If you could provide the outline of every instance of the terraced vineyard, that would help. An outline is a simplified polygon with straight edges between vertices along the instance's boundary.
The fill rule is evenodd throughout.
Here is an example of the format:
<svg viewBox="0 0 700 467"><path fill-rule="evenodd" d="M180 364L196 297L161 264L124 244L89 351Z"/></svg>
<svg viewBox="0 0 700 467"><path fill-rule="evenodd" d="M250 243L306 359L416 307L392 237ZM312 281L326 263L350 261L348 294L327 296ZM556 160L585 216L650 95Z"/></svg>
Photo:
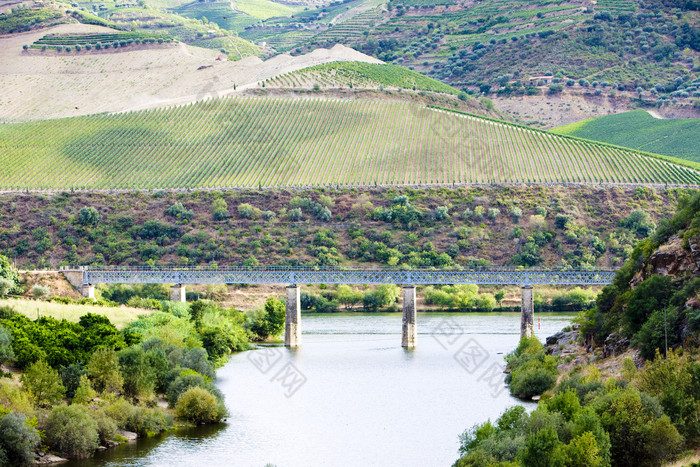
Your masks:
<svg viewBox="0 0 700 467"><path fill-rule="evenodd" d="M593 143L472 116L403 102L233 97L173 108L108 115L101 115L0 126L0 187L7 190L42 189L71 189L311 186L534 183L611 183L700 185L700 172L656 158L602 144Z"/></svg>

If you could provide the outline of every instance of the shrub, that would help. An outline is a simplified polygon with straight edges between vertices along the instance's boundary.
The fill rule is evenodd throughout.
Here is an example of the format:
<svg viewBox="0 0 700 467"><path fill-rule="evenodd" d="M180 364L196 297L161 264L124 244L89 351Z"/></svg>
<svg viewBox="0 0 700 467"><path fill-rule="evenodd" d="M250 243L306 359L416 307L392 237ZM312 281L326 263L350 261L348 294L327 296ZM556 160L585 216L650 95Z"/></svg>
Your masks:
<svg viewBox="0 0 700 467"><path fill-rule="evenodd" d="M276 215L273 211L267 210L262 213L262 218L267 221L268 221L276 217Z"/></svg>
<svg viewBox="0 0 700 467"><path fill-rule="evenodd" d="M36 284L38 285L34 285L31 289L31 293L32 295L35 299L39 299L47 296L50 292L50 288L47 286L43 286Z"/></svg>
<svg viewBox="0 0 700 467"><path fill-rule="evenodd" d="M105 411L100 409L91 411L90 414L95 422L96 423L99 440L102 445L108 440L112 440L116 437L118 428L116 422L112 418L107 415Z"/></svg>
<svg viewBox="0 0 700 467"><path fill-rule="evenodd" d="M449 209L445 206L440 206L435 209L434 215L435 219L435 220L440 221L447 219L450 217L449 213Z"/></svg>
<svg viewBox="0 0 700 467"><path fill-rule="evenodd" d="M295 222L303 220L303 216L301 208L294 208L289 211L287 215L289 220Z"/></svg>
<svg viewBox="0 0 700 467"><path fill-rule="evenodd" d="M523 214L522 209L518 207L512 207L509 212L509 213L513 218L516 223L519 222L519 221Z"/></svg>
<svg viewBox="0 0 700 467"><path fill-rule="evenodd" d="M34 465L34 452L39 446L41 439L36 429L28 425L26 416L23 414L11 413L0 418L0 464L5 465Z"/></svg>
<svg viewBox="0 0 700 467"><path fill-rule="evenodd" d="M83 207L79 212L78 220L80 224L87 226L88 225L97 225L101 218L102 217L97 210L93 207Z"/></svg>
<svg viewBox="0 0 700 467"><path fill-rule="evenodd" d="M184 207L182 203L176 202L165 210L165 213L170 216L179 219L191 221L194 217L194 213L192 210L188 210Z"/></svg>
<svg viewBox="0 0 700 467"><path fill-rule="evenodd" d="M202 388L213 394L218 398L223 400L223 397L220 392L211 381L195 371L191 370L180 370L180 374L175 378L168 388L167 394L170 407L171 406L175 406L181 395L191 388L196 387Z"/></svg>
<svg viewBox="0 0 700 467"><path fill-rule="evenodd" d="M152 436L166 430L172 426L172 419L159 407L152 408L140 407L133 407L133 408L127 420L126 425L127 429L137 433L141 436Z"/></svg>
<svg viewBox="0 0 700 467"><path fill-rule="evenodd" d="M51 447L64 454L74 457L82 458L91 456L98 446L99 437L98 426L87 407L80 405L55 407L51 412L46 423L46 441Z"/></svg>
<svg viewBox="0 0 700 467"><path fill-rule="evenodd" d="M238 206L237 210L240 217L246 219L251 219L254 217L255 211L251 204L245 203L243 203Z"/></svg>
<svg viewBox="0 0 700 467"><path fill-rule="evenodd" d="M200 387L194 387L189 389L181 395L175 407L177 416L198 424L219 422L226 414L226 409L222 401L206 390Z"/></svg>
<svg viewBox="0 0 700 467"><path fill-rule="evenodd" d="M43 360L39 360L29 366L25 372L21 377L21 381L25 390L30 394L37 406L42 407L49 407L59 402L65 396L65 388L62 383L57 371L53 369Z"/></svg>
<svg viewBox="0 0 700 467"><path fill-rule="evenodd" d="M488 210L487 217L492 220L493 220L497 219L500 214L500 210L497 208L489 208Z"/></svg>
<svg viewBox="0 0 700 467"><path fill-rule="evenodd" d="M12 291L15 287L15 283L12 281L4 278L0 278L0 297L3 297Z"/></svg>

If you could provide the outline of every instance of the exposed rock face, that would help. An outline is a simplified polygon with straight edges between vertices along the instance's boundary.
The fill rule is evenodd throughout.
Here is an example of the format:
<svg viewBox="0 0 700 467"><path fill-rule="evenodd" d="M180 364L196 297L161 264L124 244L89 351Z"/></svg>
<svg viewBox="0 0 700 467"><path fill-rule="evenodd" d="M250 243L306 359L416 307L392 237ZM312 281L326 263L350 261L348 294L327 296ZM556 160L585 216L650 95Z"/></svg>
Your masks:
<svg viewBox="0 0 700 467"><path fill-rule="evenodd" d="M560 331L553 335L546 338L546 348L547 353L555 356L576 353L578 349L578 344L579 336L578 325L575 325L571 331Z"/></svg>
<svg viewBox="0 0 700 467"><path fill-rule="evenodd" d="M603 358L619 355L623 353L628 349L630 342L628 338L622 336L618 333L614 332L607 337L603 345Z"/></svg>
<svg viewBox="0 0 700 467"><path fill-rule="evenodd" d="M644 266L638 271L630 282L630 286L634 289L637 285L652 275L656 274L660 275L677 277L687 274L696 274L698 271L697 261L700 257L695 258L694 252L683 247L683 239L676 234L670 238L654 252ZM691 248L699 254L698 247L691 241Z"/></svg>

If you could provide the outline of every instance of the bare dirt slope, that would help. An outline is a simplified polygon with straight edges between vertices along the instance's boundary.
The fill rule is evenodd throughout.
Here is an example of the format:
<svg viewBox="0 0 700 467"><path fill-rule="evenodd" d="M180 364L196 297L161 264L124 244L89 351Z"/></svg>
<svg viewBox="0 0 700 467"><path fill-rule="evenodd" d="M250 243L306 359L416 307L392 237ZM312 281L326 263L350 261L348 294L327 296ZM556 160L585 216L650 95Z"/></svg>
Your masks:
<svg viewBox="0 0 700 467"><path fill-rule="evenodd" d="M42 30L0 37L0 122L12 122L64 117L106 112L117 112L186 103L211 97L231 94L259 86L259 82L277 75L332 61L362 61L376 63L380 61L339 44L330 49L318 49L308 54L295 57L280 55L264 61L256 57L249 57L236 62L216 59L220 55L217 51L178 44L167 44L148 46L116 52L112 49L100 51L63 52L49 51L23 51L22 45L32 43L48 33L70 33L113 32L111 29L83 24L66 24Z"/></svg>
<svg viewBox="0 0 700 467"><path fill-rule="evenodd" d="M496 109L510 116L520 123L542 128L548 129L582 120L629 111L635 108L628 95L618 95L614 97L606 94L596 96L591 93L571 92L566 91L560 94L548 95L543 87L541 96L515 96L507 98L498 97L493 99ZM698 113L691 107L680 108L665 106L650 112L655 118L698 118Z"/></svg>

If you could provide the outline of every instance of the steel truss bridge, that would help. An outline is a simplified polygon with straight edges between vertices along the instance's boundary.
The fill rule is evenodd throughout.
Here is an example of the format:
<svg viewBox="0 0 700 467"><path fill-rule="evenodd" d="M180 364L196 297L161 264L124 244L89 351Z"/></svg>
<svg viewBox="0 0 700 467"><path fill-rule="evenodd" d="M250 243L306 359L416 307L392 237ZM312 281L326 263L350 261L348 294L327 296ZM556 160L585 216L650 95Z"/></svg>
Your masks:
<svg viewBox="0 0 700 467"><path fill-rule="evenodd" d="M264 267L242 268L185 268L133 267L115 268L81 267L84 284L130 283L134 284L149 283L194 284L216 283L231 284L393 284L416 285L455 285L459 284L531 286L536 285L611 285L616 271L612 269L581 270L531 269L522 270L505 268L470 270L436 270L418 269L410 270L318 268L278 268Z"/></svg>

